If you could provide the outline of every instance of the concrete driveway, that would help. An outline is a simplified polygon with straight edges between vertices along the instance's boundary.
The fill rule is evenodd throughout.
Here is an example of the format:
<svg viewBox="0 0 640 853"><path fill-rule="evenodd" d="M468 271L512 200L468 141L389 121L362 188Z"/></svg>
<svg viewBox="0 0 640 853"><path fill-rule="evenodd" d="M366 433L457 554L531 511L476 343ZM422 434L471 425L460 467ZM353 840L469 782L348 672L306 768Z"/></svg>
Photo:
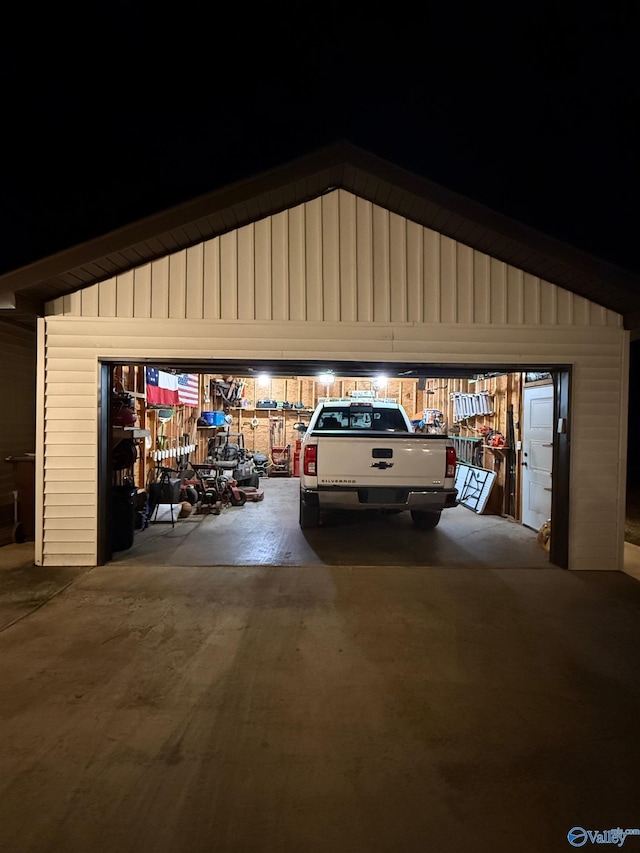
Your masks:
<svg viewBox="0 0 640 853"><path fill-rule="evenodd" d="M551 567L490 569L399 566L110 566L86 570L41 570L26 564L0 571L0 733L0 850L21 853L236 853L413 851L514 853L570 850L567 831L639 828L638 773L640 766L640 583L622 572L572 573ZM640 849L640 838L630 837L624 849Z"/></svg>

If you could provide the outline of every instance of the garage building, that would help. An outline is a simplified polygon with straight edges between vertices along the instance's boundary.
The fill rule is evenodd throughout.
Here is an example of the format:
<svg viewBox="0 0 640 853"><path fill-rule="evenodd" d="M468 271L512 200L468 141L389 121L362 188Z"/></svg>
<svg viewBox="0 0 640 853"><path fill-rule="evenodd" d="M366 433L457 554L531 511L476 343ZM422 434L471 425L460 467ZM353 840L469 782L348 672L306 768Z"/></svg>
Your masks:
<svg viewBox="0 0 640 853"><path fill-rule="evenodd" d="M633 294L638 282L628 275L353 147L340 144L215 192L2 277L0 293L13 295L14 317L47 303L38 320L36 463L36 563L47 566L94 565L108 559L105 531L109 484L107 470L110 395L114 364L165 365L189 371L240 375L248 365L288 375L312 375L323 367L351 377L382 370L430 377L533 370L550 372L555 392L553 447L553 563L573 569L621 569L623 560L629 347L638 316Z"/></svg>

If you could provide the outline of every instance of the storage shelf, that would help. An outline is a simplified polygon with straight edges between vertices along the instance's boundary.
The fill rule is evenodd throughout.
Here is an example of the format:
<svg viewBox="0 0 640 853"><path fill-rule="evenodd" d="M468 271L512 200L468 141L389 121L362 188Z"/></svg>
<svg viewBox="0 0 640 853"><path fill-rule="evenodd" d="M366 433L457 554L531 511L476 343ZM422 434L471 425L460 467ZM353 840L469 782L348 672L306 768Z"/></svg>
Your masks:
<svg viewBox="0 0 640 853"><path fill-rule="evenodd" d="M306 413L315 411L311 408L286 408L288 409L275 407L273 408L253 407L235 407L234 410L239 411L253 412L257 411L272 412L274 411L279 412L289 412L294 413L299 412Z"/></svg>
<svg viewBox="0 0 640 853"><path fill-rule="evenodd" d="M113 434L114 438L118 438L120 440L134 439L150 437L150 430L137 427L123 427L113 426Z"/></svg>

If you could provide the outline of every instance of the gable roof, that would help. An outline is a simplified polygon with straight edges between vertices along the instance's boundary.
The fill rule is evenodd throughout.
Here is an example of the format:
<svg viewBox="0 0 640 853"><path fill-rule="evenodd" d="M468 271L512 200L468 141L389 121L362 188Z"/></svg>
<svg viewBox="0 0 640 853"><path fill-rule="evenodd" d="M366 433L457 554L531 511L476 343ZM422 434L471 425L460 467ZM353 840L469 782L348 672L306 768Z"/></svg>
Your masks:
<svg viewBox="0 0 640 853"><path fill-rule="evenodd" d="M624 316L625 327L640 334L640 277L592 256L348 143L336 143L263 173L223 187L0 276L0 317L26 323L43 313L44 303L158 258L313 199L340 187L373 203L568 290Z"/></svg>

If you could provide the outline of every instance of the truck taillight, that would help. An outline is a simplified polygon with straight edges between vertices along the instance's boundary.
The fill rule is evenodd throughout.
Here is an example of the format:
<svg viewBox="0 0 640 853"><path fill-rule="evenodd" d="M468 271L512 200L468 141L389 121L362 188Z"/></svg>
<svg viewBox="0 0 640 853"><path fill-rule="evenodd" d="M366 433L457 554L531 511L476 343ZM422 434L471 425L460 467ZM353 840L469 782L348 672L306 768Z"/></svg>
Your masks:
<svg viewBox="0 0 640 853"><path fill-rule="evenodd" d="M451 478L455 477L456 469L456 452L454 447L446 447L446 478Z"/></svg>
<svg viewBox="0 0 640 853"><path fill-rule="evenodd" d="M304 447L303 466L304 474L310 476L316 476L317 449L317 445L309 445Z"/></svg>

